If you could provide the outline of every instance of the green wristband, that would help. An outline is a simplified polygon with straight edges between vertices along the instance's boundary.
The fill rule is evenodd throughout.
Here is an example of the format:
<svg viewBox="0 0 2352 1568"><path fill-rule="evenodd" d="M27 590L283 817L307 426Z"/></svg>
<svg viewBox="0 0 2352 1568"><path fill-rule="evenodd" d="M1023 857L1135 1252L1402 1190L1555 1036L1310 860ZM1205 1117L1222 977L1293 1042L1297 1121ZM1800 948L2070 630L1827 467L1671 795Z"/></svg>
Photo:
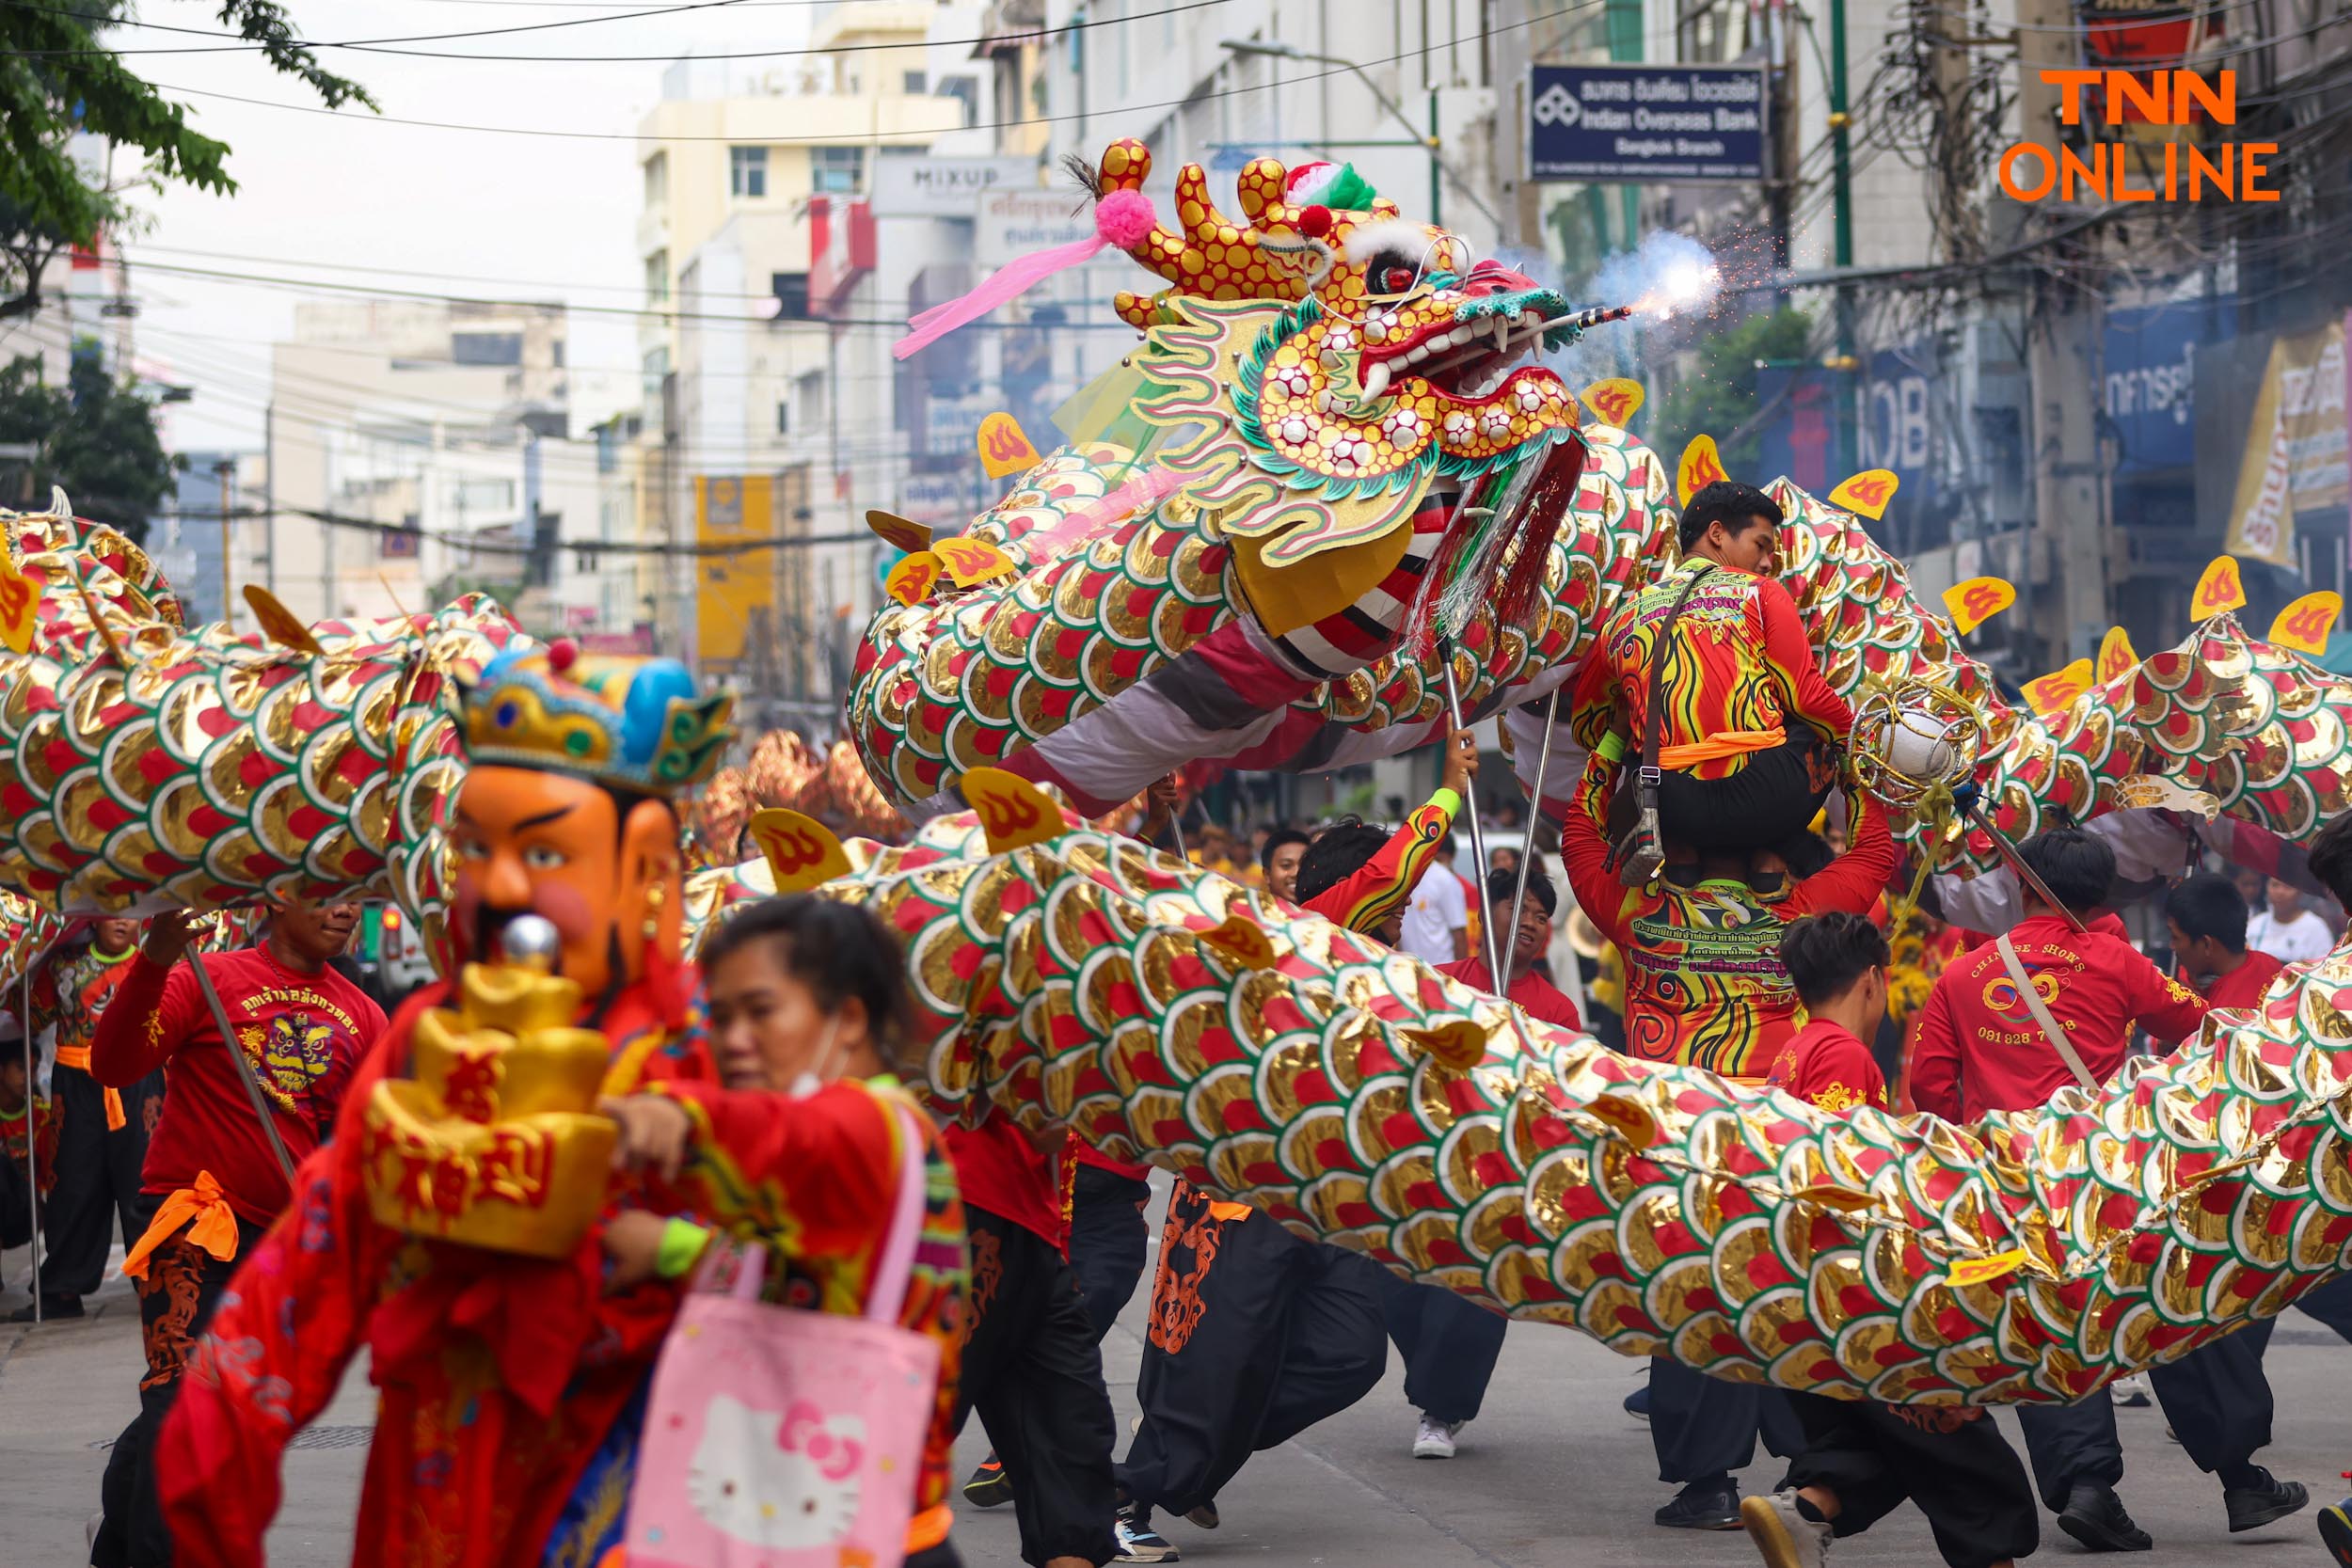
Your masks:
<svg viewBox="0 0 2352 1568"><path fill-rule="evenodd" d="M681 1277L694 1267L708 1244L711 1233L708 1229L685 1219L673 1217L668 1221L657 1250L656 1272L660 1278L669 1279Z"/></svg>

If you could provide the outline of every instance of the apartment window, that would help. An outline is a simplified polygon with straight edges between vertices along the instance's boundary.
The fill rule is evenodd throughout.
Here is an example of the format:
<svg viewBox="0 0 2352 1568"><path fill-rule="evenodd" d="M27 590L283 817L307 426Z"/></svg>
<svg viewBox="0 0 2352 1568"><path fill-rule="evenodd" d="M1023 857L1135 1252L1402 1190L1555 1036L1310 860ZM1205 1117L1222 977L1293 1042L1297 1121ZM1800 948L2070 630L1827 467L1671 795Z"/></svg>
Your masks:
<svg viewBox="0 0 2352 1568"><path fill-rule="evenodd" d="M452 361L457 365L509 367L520 366L522 362L522 335L518 333L459 332L453 334L451 341Z"/></svg>
<svg viewBox="0 0 2352 1568"><path fill-rule="evenodd" d="M670 277L667 250L663 249L645 258L644 264L645 296L649 304L664 304L670 299Z"/></svg>
<svg viewBox="0 0 2352 1568"><path fill-rule="evenodd" d="M666 151L658 151L643 164L643 204L648 208L658 207L666 202L667 169Z"/></svg>
<svg viewBox="0 0 2352 1568"><path fill-rule="evenodd" d="M968 128L977 124L978 83L976 77L967 74L942 78L935 88L936 96L956 99L962 106L962 124Z"/></svg>
<svg viewBox="0 0 2352 1568"><path fill-rule="evenodd" d="M912 96L921 96L928 92L928 79L927 72L920 71L909 71L902 73L902 89L905 94Z"/></svg>
<svg viewBox="0 0 2352 1568"><path fill-rule="evenodd" d="M790 434L791 424L789 401L779 401L776 405L775 415L776 419L775 428L777 436L786 436Z"/></svg>
<svg viewBox="0 0 2352 1568"><path fill-rule="evenodd" d="M863 184L865 148L857 146L814 148L811 152L812 193L829 195L856 195Z"/></svg>
<svg viewBox="0 0 2352 1568"><path fill-rule="evenodd" d="M730 148L730 193L736 198L763 198L767 194L769 150L763 146L736 146Z"/></svg>
<svg viewBox="0 0 2352 1568"><path fill-rule="evenodd" d="M822 372L812 371L796 378L794 397L799 423L803 429L814 431L819 427L823 419L824 376Z"/></svg>
<svg viewBox="0 0 2352 1568"><path fill-rule="evenodd" d="M804 320L809 318L808 275L804 273L779 273L771 274L771 293L779 302L776 320Z"/></svg>

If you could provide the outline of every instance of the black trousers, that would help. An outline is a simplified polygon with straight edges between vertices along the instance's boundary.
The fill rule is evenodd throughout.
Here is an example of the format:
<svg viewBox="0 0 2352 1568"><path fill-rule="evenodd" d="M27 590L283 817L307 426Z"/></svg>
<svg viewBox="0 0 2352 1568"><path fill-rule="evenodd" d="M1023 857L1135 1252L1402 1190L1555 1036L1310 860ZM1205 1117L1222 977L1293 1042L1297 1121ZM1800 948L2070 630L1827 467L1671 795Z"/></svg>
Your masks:
<svg viewBox="0 0 2352 1568"><path fill-rule="evenodd" d="M971 1325L963 1349L957 1425L977 1411L1011 1483L1023 1559L1036 1568L1059 1557L1077 1557L1099 1566L1114 1557L1112 1455L1114 1426L1096 1340L1070 1265L1054 1246L1020 1225L966 1203L972 1266Z"/></svg>
<svg viewBox="0 0 2352 1568"><path fill-rule="evenodd" d="M1454 1423L1475 1420L1500 1354L1508 1320L1445 1288L1411 1282L1386 1269L1379 1270L1386 1330L1406 1363L1405 1396L1410 1404L1435 1420Z"/></svg>
<svg viewBox="0 0 2352 1568"><path fill-rule="evenodd" d="M1684 843L1702 853L1737 853L1780 847L1804 832L1834 786L1838 752L1801 721L1789 720L1782 745L1752 754L1740 769L1719 779L1701 779L1688 772L1665 771L1659 791L1661 831L1668 840Z"/></svg>
<svg viewBox="0 0 2352 1568"><path fill-rule="evenodd" d="M2273 1399L2261 1361L2274 1323L2265 1319L2204 1347L2177 1362L2150 1369L2151 1385L2178 1440L2201 1471L2223 1474L2250 1463L2253 1454L2269 1443ZM2037 1487L2048 1508L2061 1511L2073 1487L2085 1483L2114 1487L2122 1481L2123 1464L2111 1399L2104 1389L2072 1405L2023 1405L2019 1410Z"/></svg>
<svg viewBox="0 0 2352 1568"><path fill-rule="evenodd" d="M1148 1183L1093 1166L1079 1164L1073 1175L1069 1256L1097 1342L1106 1335L1133 1295L1148 1255L1149 1227L1143 1215L1151 1195Z"/></svg>
<svg viewBox="0 0 2352 1568"><path fill-rule="evenodd" d="M1804 1448L1804 1433L1783 1391L1713 1378L1661 1357L1652 1357L1649 1384L1650 1431L1661 1481L1678 1485L1725 1475L1752 1464L1758 1436L1774 1457L1793 1458Z"/></svg>
<svg viewBox="0 0 2352 1568"><path fill-rule="evenodd" d="M1117 1473L1120 1487L1133 1502L1182 1513L1214 1498L1254 1451L1282 1443L1362 1399L1385 1372L1387 1339L1380 1302L1380 1267L1359 1255L1303 1241L1263 1213L1221 1218L1204 1195L1180 1183L1170 1202L1152 1304L1152 1320L1136 1388L1144 1418Z"/></svg>
<svg viewBox="0 0 2352 1568"><path fill-rule="evenodd" d="M136 1280L147 1369L139 1386L140 1408L112 1447L102 1482L103 1523L92 1546L90 1561L97 1568L167 1568L174 1555L160 1509L151 1460L154 1440L174 1402L181 1374L235 1267L236 1259L220 1260L188 1240L184 1227L149 1255L145 1277ZM238 1258L244 1258L262 1238L264 1228L238 1220ZM137 1198L135 1242L163 1202L160 1196Z"/></svg>
<svg viewBox="0 0 2352 1568"><path fill-rule="evenodd" d="M2306 1292L2296 1304L2300 1309L2347 1340L2352 1340L2352 1275L2344 1275Z"/></svg>
<svg viewBox="0 0 2352 1568"><path fill-rule="evenodd" d="M33 1229L30 1185L31 1178L22 1159L8 1157L4 1148L0 1150L0 1249L12 1249L26 1245L31 1240Z"/></svg>
<svg viewBox="0 0 2352 1568"><path fill-rule="evenodd" d="M1786 1396L1803 1428L1806 1446L1792 1463L1785 1485L1793 1490L1817 1485L1836 1495L1841 1510L1833 1529L1839 1539L1861 1533L1908 1499L1916 1505L1931 1524L1940 1553L1949 1568L1981 1568L2031 1554L2040 1542L2034 1495L2020 1461L1988 1411L1970 1412L1836 1400L1793 1392Z"/></svg>
<svg viewBox="0 0 2352 1568"><path fill-rule="evenodd" d="M44 1210L42 1287L47 1295L78 1297L95 1292L103 1281L107 1255L118 1220L126 1249L138 1239L141 1172L149 1138L149 1101L161 1096L163 1076L160 1070L119 1092L127 1123L119 1130L107 1129L103 1088L85 1070L59 1064L54 1070L54 1090L61 1115L56 1157L56 1181Z"/></svg>

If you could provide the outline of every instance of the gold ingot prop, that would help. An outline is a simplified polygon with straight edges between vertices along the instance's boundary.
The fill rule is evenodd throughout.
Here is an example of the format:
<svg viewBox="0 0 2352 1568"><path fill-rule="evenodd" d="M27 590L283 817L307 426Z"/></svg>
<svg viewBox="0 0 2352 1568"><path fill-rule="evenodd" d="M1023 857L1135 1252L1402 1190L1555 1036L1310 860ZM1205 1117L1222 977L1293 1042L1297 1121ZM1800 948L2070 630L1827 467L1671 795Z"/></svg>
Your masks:
<svg viewBox="0 0 2352 1568"><path fill-rule="evenodd" d="M602 1034L569 1026L580 1001L577 984L520 968L474 965L462 973L459 1010L433 1009L418 1018L414 1037L415 1078L378 1083L364 1112L364 1176L373 1214L379 1223L416 1236L551 1260L575 1253L602 1208L617 1128L595 1110L610 1053Z"/></svg>

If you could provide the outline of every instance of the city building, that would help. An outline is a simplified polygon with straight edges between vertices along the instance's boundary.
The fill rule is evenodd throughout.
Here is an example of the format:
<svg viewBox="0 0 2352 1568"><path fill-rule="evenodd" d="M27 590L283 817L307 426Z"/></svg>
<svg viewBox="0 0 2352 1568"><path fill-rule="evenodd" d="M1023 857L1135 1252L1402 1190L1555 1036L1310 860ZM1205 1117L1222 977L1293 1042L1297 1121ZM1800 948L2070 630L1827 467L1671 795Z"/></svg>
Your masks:
<svg viewBox="0 0 2352 1568"><path fill-rule="evenodd" d="M608 510L628 496L643 545L636 587L659 641L737 684L778 722L829 723L855 637L880 593L865 509L895 509L907 460L888 350L909 310L905 287L877 292L874 198L886 166L921 162L990 114L992 74L969 56L986 8L895 0L847 0L814 11L807 53L753 78L723 60L680 60L664 76L661 101L641 121L639 246L646 294L639 332L644 404L630 428L615 428L604 487ZM926 235L893 236L893 252L913 260ZM819 543L759 548L753 542L802 538Z"/></svg>
<svg viewBox="0 0 2352 1568"><path fill-rule="evenodd" d="M298 304L294 337L273 345L263 472L242 499L258 536L237 560L303 621L387 615L430 609L462 592L490 592L539 632L577 629L603 612L597 557L562 547L568 530L576 544L600 524L594 445L570 440L565 309L561 305L364 300Z"/></svg>

